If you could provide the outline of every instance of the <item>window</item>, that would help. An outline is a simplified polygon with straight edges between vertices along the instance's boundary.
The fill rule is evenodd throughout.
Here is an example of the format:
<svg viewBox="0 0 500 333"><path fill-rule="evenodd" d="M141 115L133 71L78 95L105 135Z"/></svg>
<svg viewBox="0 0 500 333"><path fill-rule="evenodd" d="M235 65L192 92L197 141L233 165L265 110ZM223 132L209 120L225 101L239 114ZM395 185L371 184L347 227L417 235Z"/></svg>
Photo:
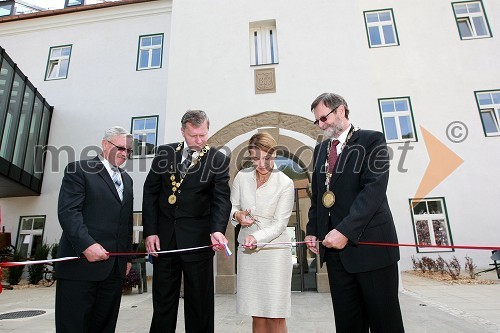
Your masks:
<svg viewBox="0 0 500 333"><path fill-rule="evenodd" d="M500 135L500 90L495 91L475 92L478 105L483 126L484 131L486 136L496 136Z"/></svg>
<svg viewBox="0 0 500 333"><path fill-rule="evenodd" d="M461 2L452 4L457 24L461 39L474 39L478 38L491 37L491 35L485 12L481 1L474 1L472 2Z"/></svg>
<svg viewBox="0 0 500 333"><path fill-rule="evenodd" d="M133 244L139 244L143 238L143 231L142 216L142 212L134 212L133 215Z"/></svg>
<svg viewBox="0 0 500 333"><path fill-rule="evenodd" d="M163 34L158 34L156 35L140 36L139 41L139 49L137 65L137 70L143 70L150 69L161 68L162 64L163 37Z"/></svg>
<svg viewBox="0 0 500 333"><path fill-rule="evenodd" d="M16 249L20 252L21 256L27 258L34 257L35 252L38 246L42 244L44 228L45 224L46 216L21 216L20 219L18 236L16 245Z"/></svg>
<svg viewBox="0 0 500 333"><path fill-rule="evenodd" d="M278 55L277 33L275 20L271 20L267 21L253 22L249 24L250 51L251 65L277 64L279 62Z"/></svg>
<svg viewBox="0 0 500 333"><path fill-rule="evenodd" d="M3 1L5 2L0 2L0 17L13 15L12 14L14 13L14 7L15 1Z"/></svg>
<svg viewBox="0 0 500 333"><path fill-rule="evenodd" d="M131 132L134 138L133 147L133 156L150 156L154 154L154 149L157 143L157 134L158 116L151 116L147 117L142 117L132 118L132 130Z"/></svg>
<svg viewBox="0 0 500 333"><path fill-rule="evenodd" d="M45 80L63 79L67 78L70 58L72 46L60 46L58 47L53 47L50 49L49 56Z"/></svg>
<svg viewBox="0 0 500 333"><path fill-rule="evenodd" d="M64 8L69 7L83 5L84 5L84 0L65 0Z"/></svg>
<svg viewBox="0 0 500 333"><path fill-rule="evenodd" d="M383 127L386 139L388 143L394 142L417 141L416 132L413 120L413 116L409 97L400 97L402 98L379 99L379 107L381 115Z"/></svg>
<svg viewBox="0 0 500 333"><path fill-rule="evenodd" d="M365 19L365 23L368 35L369 45L371 48L378 47L390 46L399 45L399 41L397 35L395 26L395 22L393 14L392 9L385 10L373 11L368 12L364 12Z"/></svg>
<svg viewBox="0 0 500 333"><path fill-rule="evenodd" d="M414 199L410 199L410 205L412 213L412 218L416 244L421 245L448 246L452 246L453 244L450 228L448 223L444 198L431 198L422 200ZM417 253L428 252L453 252L454 248L424 247L417 247Z"/></svg>

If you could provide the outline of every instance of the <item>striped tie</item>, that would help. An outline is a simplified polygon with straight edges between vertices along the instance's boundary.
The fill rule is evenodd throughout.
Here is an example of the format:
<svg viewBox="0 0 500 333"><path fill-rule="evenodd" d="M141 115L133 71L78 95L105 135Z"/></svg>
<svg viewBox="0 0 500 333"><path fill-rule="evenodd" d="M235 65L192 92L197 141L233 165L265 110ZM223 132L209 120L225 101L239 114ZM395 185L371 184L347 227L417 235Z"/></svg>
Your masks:
<svg viewBox="0 0 500 333"><path fill-rule="evenodd" d="M121 201L122 199L123 201L123 184L120 177L120 174L117 168L113 166L112 171L113 171L112 180L115 185L117 191Z"/></svg>

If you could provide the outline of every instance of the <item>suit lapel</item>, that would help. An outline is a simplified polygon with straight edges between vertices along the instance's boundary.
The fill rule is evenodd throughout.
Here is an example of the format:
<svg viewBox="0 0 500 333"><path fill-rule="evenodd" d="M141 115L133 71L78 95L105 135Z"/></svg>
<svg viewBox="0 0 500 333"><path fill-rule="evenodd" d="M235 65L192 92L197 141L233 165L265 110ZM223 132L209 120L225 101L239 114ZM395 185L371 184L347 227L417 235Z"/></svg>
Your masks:
<svg viewBox="0 0 500 333"><path fill-rule="evenodd" d="M102 162L100 161L99 157L96 158L91 161L95 162L95 169L96 170L98 175L104 180L110 190L118 201L122 203L122 201L119 196L116 188L107 170L104 166ZM124 177L122 175L122 182ZM119 168L120 172L122 172L121 168L120 170Z"/></svg>

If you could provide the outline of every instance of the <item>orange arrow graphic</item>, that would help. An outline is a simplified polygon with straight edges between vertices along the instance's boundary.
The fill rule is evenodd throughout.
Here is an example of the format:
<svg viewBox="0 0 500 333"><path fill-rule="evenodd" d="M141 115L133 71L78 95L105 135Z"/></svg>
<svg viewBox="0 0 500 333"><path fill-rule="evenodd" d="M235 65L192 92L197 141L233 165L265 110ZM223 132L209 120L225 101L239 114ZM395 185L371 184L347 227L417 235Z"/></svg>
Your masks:
<svg viewBox="0 0 500 333"><path fill-rule="evenodd" d="M424 139L430 162L421 181L414 197L419 199L423 198L436 187L465 161L452 151L434 136L429 132L420 126ZM413 205L417 204L418 200L413 201Z"/></svg>

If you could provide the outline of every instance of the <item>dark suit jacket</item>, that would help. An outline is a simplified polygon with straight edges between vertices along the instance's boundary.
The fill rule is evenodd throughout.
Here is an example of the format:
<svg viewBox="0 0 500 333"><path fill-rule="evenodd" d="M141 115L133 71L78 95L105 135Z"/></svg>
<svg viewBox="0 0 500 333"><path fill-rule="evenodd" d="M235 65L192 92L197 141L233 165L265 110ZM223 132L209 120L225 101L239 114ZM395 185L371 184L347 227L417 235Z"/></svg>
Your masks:
<svg viewBox="0 0 500 333"><path fill-rule="evenodd" d="M335 204L330 208L325 208L322 203L322 196L325 191L325 182L326 176L324 165L327 155L328 140L322 142L316 146L314 153L314 168L312 182L312 188L311 207L309 211L309 221L307 225L307 234L317 236L319 240L323 240L330 229L335 228L349 239L347 246L339 252L343 264L346 270L351 273L364 272L388 266L399 260L399 251L397 247L358 246L358 242L382 242L397 243L397 237L394 223L387 199L386 192L389 175L389 158L385 139L382 133L368 130L359 130L354 133L338 158L330 184L330 190L334 192L336 199ZM321 264L324 260L325 247L320 245Z"/></svg>
<svg viewBox="0 0 500 333"><path fill-rule="evenodd" d="M123 196L123 203L119 198L116 188L108 172L98 157L89 160L85 160L69 163L65 170L59 195L58 210L59 221L63 231L59 244L58 257L75 256L81 256L83 251L95 242L100 243L108 252L130 252L132 248L133 218L133 183L131 178L124 170L120 169L124 187ZM91 263L84 258L76 260L56 263L56 274L58 278L93 281L100 281L105 279L110 273L117 259L120 271L125 277L126 262L125 258L110 257L109 260Z"/></svg>
<svg viewBox="0 0 500 333"><path fill-rule="evenodd" d="M145 238L151 235L159 235L161 250L169 250L211 245L209 233L218 232L225 233L231 209L228 167L229 167L229 158L212 147L194 167L190 169L183 182L176 194L177 200L175 204L169 204L168 197L173 193L171 175L175 175L175 180L179 181L178 168L181 164L182 150L176 151L178 143L158 146L157 154L152 163L151 169L145 181L143 193L143 212L142 219L144 230L143 234ZM194 261L213 256L214 251L208 250L180 256L187 261Z"/></svg>

